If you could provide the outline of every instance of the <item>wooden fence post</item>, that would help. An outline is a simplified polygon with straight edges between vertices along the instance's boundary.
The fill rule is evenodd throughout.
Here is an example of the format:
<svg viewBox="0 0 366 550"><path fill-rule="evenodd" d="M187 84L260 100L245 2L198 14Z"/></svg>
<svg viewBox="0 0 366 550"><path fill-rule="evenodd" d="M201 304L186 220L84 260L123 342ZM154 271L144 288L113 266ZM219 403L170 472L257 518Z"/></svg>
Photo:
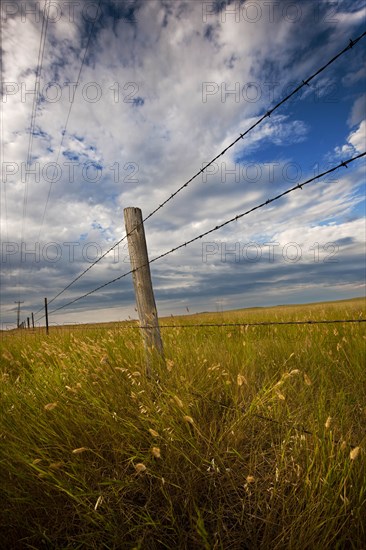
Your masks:
<svg viewBox="0 0 366 550"><path fill-rule="evenodd" d="M31 318L27 317L27 328L30 329L30 319Z"/></svg>
<svg viewBox="0 0 366 550"><path fill-rule="evenodd" d="M143 332L145 346L147 358L147 374L150 378L152 374L152 364L155 357L157 361L164 363L164 359L163 346L159 328L157 310L153 290L146 243L141 209L132 207L124 209L125 226L127 234L128 246L131 266L138 313L141 327Z"/></svg>
<svg viewBox="0 0 366 550"><path fill-rule="evenodd" d="M34 323L34 315L32 311L31 315L32 325L33 330L35 328Z"/></svg>
<svg viewBox="0 0 366 550"><path fill-rule="evenodd" d="M46 296L44 300L45 304L45 313L46 329L46 334L50 333L49 332L49 328L48 315L48 307L47 300Z"/></svg>

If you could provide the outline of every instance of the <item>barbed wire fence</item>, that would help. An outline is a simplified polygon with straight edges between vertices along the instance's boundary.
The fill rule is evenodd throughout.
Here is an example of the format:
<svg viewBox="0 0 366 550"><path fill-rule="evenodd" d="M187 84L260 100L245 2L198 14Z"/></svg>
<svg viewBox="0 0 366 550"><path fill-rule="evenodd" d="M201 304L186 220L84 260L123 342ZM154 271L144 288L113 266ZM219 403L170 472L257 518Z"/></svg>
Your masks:
<svg viewBox="0 0 366 550"><path fill-rule="evenodd" d="M202 168L198 171L142 220L142 224L151 218L173 199L217 160L236 144L256 128L275 111L294 96L340 57L353 48L366 34L365 32L354 40L350 40L349 44L297 87L261 117ZM366 151L358 155L343 161L330 169L295 186L251 208L180 244L157 256L140 267L140 269L157 261L248 215L272 203L297 190L301 190L309 184L343 167L346 168L352 163L366 155ZM236 328L247 329L251 327L286 326L303 326L341 324L360 324L366 322L364 318L348 319L289 321L267 321L243 323L183 323L160 324L159 329ZM131 233L127 233L54 296L47 304L51 304L80 279L128 237ZM52 310L51 314L66 308L133 273L137 270L133 269ZM311 436L317 435L300 425L276 420L267 416L253 413L258 419L280 425L286 425L295 430ZM27 165L30 164L37 104L37 99L33 106L27 158ZM44 18L37 67L37 80L39 79L43 60L45 39L47 32L47 25L44 33ZM24 223L26 216L28 193L27 181L26 183L23 202L22 235L24 230ZM151 327L135 324L119 324L118 328L129 329L147 329ZM40 232L43 226L50 198L52 187L51 183L48 193L42 217ZM67 117L64 131L58 152L57 159L59 158L63 141L70 115L74 99L73 99ZM78 77L78 83L88 49L91 33L90 33ZM216 401L203 394L192 391L192 394L207 400ZM37 323L44 318L46 314L35 320ZM41 312L42 307L36 311L35 315ZM221 406L226 406L219 402L215 401ZM351 449L355 446L350 443Z"/></svg>
<svg viewBox="0 0 366 550"><path fill-rule="evenodd" d="M278 109L305 87L310 85L309 83L343 55L350 50L366 36L366 31L353 40L351 38L348 45L340 51L310 76L305 79L286 96L270 109L246 130L242 133L224 149L183 184L142 220L142 224L148 220L158 212L193 181L237 143L243 139L266 119L271 117L272 113ZM292 187L281 193L247 210L184 242L166 251L139 267L140 269L169 255L182 248L187 246L259 209L264 207L297 190L301 190L307 185L343 167L347 168L349 164L365 156L366 151L334 166L328 170ZM80 279L128 237L138 227L127 233L54 296L47 303L53 303L58 298L76 282ZM63 304L50 311L50 315L68 307L131 274L133 275L136 269L132 269ZM34 321L38 323L47 315L43 314ZM363 322L359 320L349 320L346 322ZM41 312L43 307L36 311L35 315ZM71 108L67 116L70 116ZM307 320L308 324L313 322Z"/></svg>
<svg viewBox="0 0 366 550"><path fill-rule="evenodd" d="M159 329L176 329L219 328L228 329L232 328L249 329L255 327L290 326L307 326L347 324L362 324L366 322L366 318L361 318L355 319L309 319L301 321L276 321L225 323L213 323L209 322L205 323L182 323L179 321L169 324L159 324ZM110 328L109 324L114 324L118 325L118 330L131 330L149 329L149 326L139 324L138 321L131 322L127 321L92 323L88 324L78 323L65 323L61 324L55 323L54 327L63 330L70 328L72 331L77 330L86 330L95 331L106 328Z"/></svg>

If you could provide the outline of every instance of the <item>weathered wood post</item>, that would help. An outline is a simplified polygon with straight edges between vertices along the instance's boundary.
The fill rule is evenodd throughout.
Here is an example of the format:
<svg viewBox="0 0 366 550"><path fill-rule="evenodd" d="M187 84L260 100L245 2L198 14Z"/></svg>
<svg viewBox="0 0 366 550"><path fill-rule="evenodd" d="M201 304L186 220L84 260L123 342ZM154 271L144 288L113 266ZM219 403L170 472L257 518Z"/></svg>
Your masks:
<svg viewBox="0 0 366 550"><path fill-rule="evenodd" d="M31 318L27 317L27 328L30 329L30 319Z"/></svg>
<svg viewBox="0 0 366 550"><path fill-rule="evenodd" d="M49 332L48 312L48 310L47 297L46 299L46 296L44 300L45 306L45 314L46 330L46 334L50 333Z"/></svg>
<svg viewBox="0 0 366 550"><path fill-rule="evenodd" d="M163 346L159 328L157 310L153 290L146 242L141 209L133 207L124 208L125 227L127 234L127 238L135 293L138 313L141 327L143 334L147 359L147 374L150 378L152 374L152 365L155 360L159 362L164 362Z"/></svg>
<svg viewBox="0 0 366 550"><path fill-rule="evenodd" d="M33 330L35 328L34 323L34 315L32 311L31 315L32 325Z"/></svg>

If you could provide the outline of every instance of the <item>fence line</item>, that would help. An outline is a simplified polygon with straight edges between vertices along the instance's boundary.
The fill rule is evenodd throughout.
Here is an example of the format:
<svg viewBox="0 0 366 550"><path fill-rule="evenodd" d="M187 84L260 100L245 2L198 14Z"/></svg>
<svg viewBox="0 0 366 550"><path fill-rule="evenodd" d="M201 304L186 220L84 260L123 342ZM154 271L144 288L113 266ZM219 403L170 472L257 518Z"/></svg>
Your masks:
<svg viewBox="0 0 366 550"><path fill-rule="evenodd" d="M325 64L298 86L271 109L270 109L251 126L223 150L217 155L200 170L196 173L142 220L142 224L149 219L201 174L219 158L223 155L239 141L252 131L275 111L292 97L298 93L303 87L308 86L310 82L325 70L340 57L355 46L366 35L366 31L353 40L350 39L349 44L334 56ZM130 234L126 234L74 279L49 301L49 305L74 284L78 280L90 270L117 246L123 242ZM36 312L37 315L41 309ZM48 202L49 196L46 201Z"/></svg>
<svg viewBox="0 0 366 550"><path fill-rule="evenodd" d="M159 324L159 329L184 328L233 328L238 327L243 328L269 326L297 326L305 325L344 324L351 323L360 324L366 322L366 318L360 318L358 319L345 319L323 320L286 321L274 321L252 322L228 323L201 323L179 324ZM56 325L52 328L90 330L99 330L104 329L109 330L113 328L108 326L108 322L104 323L98 324L95 326L69 323L71 324ZM109 323L118 324L117 329L146 329L151 327L138 324L138 320L133 323L135 324L128 324L124 321L112 321ZM36 327L40 329L44 327Z"/></svg>
<svg viewBox="0 0 366 550"><path fill-rule="evenodd" d="M347 168L349 164L365 156L366 155L366 151L354 157L342 162L326 171L311 178L259 204L243 213L239 214L207 231L187 241L152 259L148 262L140 267L150 264L200 239L245 216L271 203L296 190L302 190L303 187L324 176L335 171L340 168L343 167ZM134 272L133 269L117 277L80 296L53 310L49 313L54 313L69 306L86 297ZM37 322L44 317L44 315L39 318L35 321Z"/></svg>
<svg viewBox="0 0 366 550"><path fill-rule="evenodd" d="M294 321L274 321L262 322L240 323L201 323L197 324L171 325L159 325L160 328L179 328L218 327L241 327L268 326L291 325L307 325L326 324L349 323L362 323L366 322L366 319L360 318L362 319L354 319L338 320L340 319L332 320L316 320ZM144 327L138 326L137 328L146 328Z"/></svg>

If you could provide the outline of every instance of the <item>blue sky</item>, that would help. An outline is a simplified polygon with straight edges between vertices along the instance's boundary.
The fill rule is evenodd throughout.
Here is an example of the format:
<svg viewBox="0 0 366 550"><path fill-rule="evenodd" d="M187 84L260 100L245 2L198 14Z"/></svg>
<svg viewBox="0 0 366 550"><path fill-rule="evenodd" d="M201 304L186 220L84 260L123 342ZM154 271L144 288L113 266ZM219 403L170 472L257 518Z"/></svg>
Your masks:
<svg viewBox="0 0 366 550"><path fill-rule="evenodd" d="M118 2L114 0L97 1L55 2L47 12L48 1L2 3L1 194L1 326L13 326L16 319L15 299L23 301L23 317L41 308L45 295L50 300L124 235L123 208L137 205L147 215L288 93L365 30L366 10L363 1L252 2L218 2L143 0ZM165 315L225 308L246 307L340 299L363 295L365 278L365 165L364 158L320 181L312 184L152 264L152 274L159 314ZM271 115L149 220L145 226L150 259L330 167L366 150L365 37L294 97ZM52 323L112 321L136 316L131 277L126 278L50 316ZM53 302L55 309L130 269L125 241ZM33 93L38 71L40 90L35 103Z"/></svg>

